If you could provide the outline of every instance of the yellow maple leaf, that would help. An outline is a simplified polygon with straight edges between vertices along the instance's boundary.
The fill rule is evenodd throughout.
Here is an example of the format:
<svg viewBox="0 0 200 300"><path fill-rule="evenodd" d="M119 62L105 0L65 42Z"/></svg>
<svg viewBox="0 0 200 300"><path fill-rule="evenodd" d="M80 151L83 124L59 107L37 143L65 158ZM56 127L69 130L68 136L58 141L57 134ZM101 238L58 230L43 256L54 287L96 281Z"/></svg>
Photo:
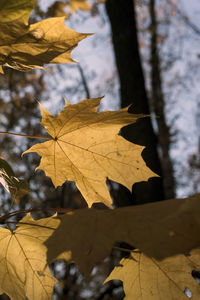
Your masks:
<svg viewBox="0 0 200 300"><path fill-rule="evenodd" d="M71 52L77 45L79 41L88 36L87 34L82 34L70 29L65 26L64 21L65 17L61 17L51 18L38 22L34 24L28 25L28 18L34 5L38 1L22 0L15 1L3 1L0 5L0 30L1 34L0 45L0 66L4 65L22 71L27 71L36 68L43 68L43 64L54 63L66 63L73 62L71 56ZM1 74L3 71L1 66L0 70ZM6 16L9 11L10 17Z"/></svg>
<svg viewBox="0 0 200 300"><path fill-rule="evenodd" d="M28 25L28 20L31 12L36 4L38 0L28 0L30 1L24 0L17 0L19 1L14 0L10 0L8 1L1 1L0 4L0 23L7 23L15 21L23 23L26 25Z"/></svg>
<svg viewBox="0 0 200 300"><path fill-rule="evenodd" d="M93 267L107 256L108 256L115 242L124 242L140 249L147 255L156 259L162 259L174 255L190 251L200 246L200 239L199 235L200 227L199 217L200 211L200 194L186 199L175 199L164 201L129 207L125 207L112 210L80 209L60 217L60 224L56 230L45 243L48 249L47 255L47 259L49 263L55 259L62 253L70 250L71 256L69 260L76 262L81 270L88 278Z"/></svg>
<svg viewBox="0 0 200 300"><path fill-rule="evenodd" d="M56 282L56 280L50 272L49 268L46 265L46 248L43 243L52 233L59 223L59 220L52 217L41 219L37 221L33 220L29 213L16 225L18 226L16 230L12 231L5 228L0 228L0 243L1 247L0 256L0 293L6 293L12 300L25 300L27 296L29 300L48 300L52 299L53 288Z"/></svg>
<svg viewBox="0 0 200 300"><path fill-rule="evenodd" d="M167 258L161 261L156 260L148 257L142 253L135 253L133 252L129 258L123 258L120 262L119 266L115 267L115 268L104 282L105 283L111 280L122 280L125 294L126 295L124 299L129 300L137 299L140 300L172 300L177 299L181 300L188 299L185 293L187 287L192 294L192 299L196 300L200 299L200 288L199 286L192 276L192 272L194 269L199 270L200 265L199 261L200 255L200 249L194 249L188 257L182 254Z"/></svg>
<svg viewBox="0 0 200 300"><path fill-rule="evenodd" d="M74 181L90 207L94 202L102 202L111 207L112 201L106 183L107 178L122 184L131 190L133 183L148 180L149 177L156 176L146 165L141 156L141 152L145 148L129 142L122 137L118 135L120 128L126 125L136 122L143 115L135 115L127 112L127 108L116 111L108 111L97 113L98 106L100 102L101 98L94 99L86 99L77 104L71 105L66 102L66 107L55 117L41 107L42 113L42 124L51 136L50 140L44 143L34 145L29 149L23 153L36 152L43 157L38 168L44 170L47 176L51 178L55 187L62 185L67 180Z"/></svg>

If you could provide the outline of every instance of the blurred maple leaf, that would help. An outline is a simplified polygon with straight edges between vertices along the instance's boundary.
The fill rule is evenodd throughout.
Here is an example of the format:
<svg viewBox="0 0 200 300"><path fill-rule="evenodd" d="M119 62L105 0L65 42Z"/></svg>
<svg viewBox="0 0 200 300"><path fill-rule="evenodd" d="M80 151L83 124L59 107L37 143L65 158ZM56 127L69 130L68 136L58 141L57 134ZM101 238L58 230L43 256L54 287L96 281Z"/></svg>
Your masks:
<svg viewBox="0 0 200 300"><path fill-rule="evenodd" d="M72 13L76 13L76 12L78 9L86 11L90 11L91 9L90 5L88 4L86 0L70 0L67 4L69 5L70 9L70 10Z"/></svg>
<svg viewBox="0 0 200 300"><path fill-rule="evenodd" d="M11 167L5 160L0 157L0 182L9 193L15 202L18 202L20 197L24 195L29 193L29 186L26 180L23 180L19 179L16 177L14 172Z"/></svg>
<svg viewBox="0 0 200 300"><path fill-rule="evenodd" d="M59 217L61 222L56 230L45 243L48 249L47 255L47 259L49 263L55 259L62 253L66 251L71 253L71 260L77 263L83 273L88 277L93 267L107 256L108 256L115 242L124 242L134 247L138 248L148 256L158 260L171 256L190 251L200 246L200 239L199 235L200 227L199 217L200 211L200 193L186 199L175 199L146 204L142 205L119 208L112 210L82 209L71 212L63 216Z"/></svg>
<svg viewBox="0 0 200 300"><path fill-rule="evenodd" d="M20 0L16 1L10 0L12 1L4 1L0 3L0 29L1 33L0 48L0 72L3 73L2 64L20 71L27 71L36 68L43 68L43 64L54 63L66 63L73 62L71 56L71 52L77 45L79 41L88 36L87 34L82 34L70 29L65 26L64 21L65 17L61 17L51 18L38 22L34 24L28 25L28 19L33 8L37 1L35 0Z"/></svg>

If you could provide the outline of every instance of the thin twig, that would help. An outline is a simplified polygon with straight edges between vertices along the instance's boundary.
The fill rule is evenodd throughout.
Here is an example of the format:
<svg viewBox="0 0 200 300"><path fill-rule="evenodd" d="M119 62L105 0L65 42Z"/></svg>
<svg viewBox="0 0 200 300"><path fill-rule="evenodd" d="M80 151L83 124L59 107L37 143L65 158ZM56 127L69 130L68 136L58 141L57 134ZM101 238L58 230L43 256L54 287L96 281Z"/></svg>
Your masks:
<svg viewBox="0 0 200 300"><path fill-rule="evenodd" d="M184 14L185 13L181 11L171 0L167 0L167 1L172 8L173 8L176 13L178 13L179 17L183 20L185 24L191 28L195 33L199 35L200 33L200 28L197 26L191 21L190 20L188 16Z"/></svg>
<svg viewBox="0 0 200 300"><path fill-rule="evenodd" d="M12 212L2 216L0 216L0 224L4 224L4 221L7 220L7 219L20 214L25 214L31 212L39 212L43 211L48 212L52 212L65 213L73 211L71 210L73 209L61 208L40 208L36 209L33 208L29 209L24 209Z"/></svg>
<svg viewBox="0 0 200 300"><path fill-rule="evenodd" d="M89 100L90 96L90 93L89 86L88 86L86 78L82 68L80 64L77 65L77 66L79 70L82 82L86 95L86 96Z"/></svg>
<svg viewBox="0 0 200 300"><path fill-rule="evenodd" d="M23 134L8 132L0 131L0 134L12 135L17 136L30 138L35 139L43 139L50 140L53 138L41 136L35 136Z"/></svg>

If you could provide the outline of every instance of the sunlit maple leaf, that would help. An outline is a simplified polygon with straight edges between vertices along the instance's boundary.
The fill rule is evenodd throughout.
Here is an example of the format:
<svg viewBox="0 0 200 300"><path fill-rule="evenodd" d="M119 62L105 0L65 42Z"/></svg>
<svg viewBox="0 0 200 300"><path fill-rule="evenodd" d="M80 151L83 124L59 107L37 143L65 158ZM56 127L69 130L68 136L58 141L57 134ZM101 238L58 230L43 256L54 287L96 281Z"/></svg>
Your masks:
<svg viewBox="0 0 200 300"><path fill-rule="evenodd" d="M20 197L28 193L29 192L29 188L28 184L26 180L19 179L16 177L14 172L11 167L5 160L0 157L0 182L4 187L10 194L14 201L18 202Z"/></svg>
<svg viewBox="0 0 200 300"><path fill-rule="evenodd" d="M73 62L71 55L71 51L77 46L78 42L89 35L78 33L66 27L64 23L65 17L50 18L28 26L28 19L34 4L38 1L32 0L21 0L15 1L11 1L1 1L0 6L0 30L1 34L0 47L0 66L4 65L22 71L27 71L36 68L43 68L43 64L54 63L64 63ZM0 72L4 72L3 71L1 66Z"/></svg>
<svg viewBox="0 0 200 300"><path fill-rule="evenodd" d="M105 282L112 280L122 280L125 294L125 300L131 300L136 299L139 300L172 300L177 299L184 300L188 299L185 293L188 289L192 295L192 299L200 300L200 288L199 286L192 276L192 272L194 269L199 270L200 266L200 249L195 249L187 256L181 254L159 261L148 257L142 253L135 253L133 252L129 258L123 258L120 263L111 273Z"/></svg>
<svg viewBox="0 0 200 300"><path fill-rule="evenodd" d="M59 223L59 220L53 217L42 219L36 221L31 218L30 214L29 214L21 220L17 225L17 229L13 231L4 228L0 228L0 243L1 247L0 256L0 293L6 293L12 300L25 300L27 296L29 300L48 300L52 299L53 288L56 282L56 280L50 272L49 268L46 265L46 248L43 243L52 233Z"/></svg>
<svg viewBox="0 0 200 300"><path fill-rule="evenodd" d="M80 209L60 217L61 223L53 234L45 243L48 249L47 258L49 263L56 259L59 255L65 251L71 251L71 260L77 263L83 273L88 277L93 267L107 256L108 256L115 242L124 242L140 249L150 257L157 259L162 259L166 257L189 251L200 246L200 238L199 234L200 228L199 216L200 212L200 195L185 199L175 199L142 205L115 209L111 210Z"/></svg>
<svg viewBox="0 0 200 300"><path fill-rule="evenodd" d="M102 202L110 207L112 202L106 183L107 178L122 184L131 190L133 183L140 181L148 180L148 178L156 175L146 165L141 156L141 152L145 148L129 142L122 137L118 135L120 128L124 126L137 121L143 115L135 115L127 112L127 108L116 111L108 111L97 113L98 106L100 102L101 98L94 99L86 99L77 104L71 105L66 102L66 107L55 117L41 107L42 113L42 124L51 136L50 140L44 143L34 145L23 153L36 152L42 156L41 162L38 168L43 169L47 175L51 178L55 187L62 185L67 180L74 181L90 207L95 202Z"/></svg>

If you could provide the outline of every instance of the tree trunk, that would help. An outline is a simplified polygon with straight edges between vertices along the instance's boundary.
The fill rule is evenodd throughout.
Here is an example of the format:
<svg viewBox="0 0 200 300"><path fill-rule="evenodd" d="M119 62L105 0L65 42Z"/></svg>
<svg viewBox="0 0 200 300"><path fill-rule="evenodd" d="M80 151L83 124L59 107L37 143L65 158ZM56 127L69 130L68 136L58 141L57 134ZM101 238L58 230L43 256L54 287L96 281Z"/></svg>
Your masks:
<svg viewBox="0 0 200 300"><path fill-rule="evenodd" d="M163 176L163 180L165 195L167 199L175 197L175 185L173 171L173 167L171 159L169 154L170 148L170 135L169 128L166 122L164 107L164 99L162 89L162 82L159 57L157 45L157 25L155 9L155 0L150 0L149 8L151 20L151 28L150 26L151 32L151 92L152 104L154 112L157 117L156 122L157 120L158 132L158 139L161 151L161 163Z"/></svg>
<svg viewBox="0 0 200 300"><path fill-rule="evenodd" d="M139 52L137 35L136 20L133 0L106 0L106 8L111 24L114 50L120 81L121 105L124 107L132 104L129 110L132 113L140 113L149 114L149 108L141 62ZM160 163L157 151L157 139L153 131L153 130L150 118L146 118L137 122L136 124L128 126L122 130L122 134L125 138L134 143L146 146L145 150L143 151L142 155L147 165L155 172L161 176L161 170ZM142 182L133 184L132 195L122 187L120 189L120 196L121 200L117 200L116 206L119 206L142 203L161 200L164 199L162 177L159 178L155 177L148 180L148 182Z"/></svg>

